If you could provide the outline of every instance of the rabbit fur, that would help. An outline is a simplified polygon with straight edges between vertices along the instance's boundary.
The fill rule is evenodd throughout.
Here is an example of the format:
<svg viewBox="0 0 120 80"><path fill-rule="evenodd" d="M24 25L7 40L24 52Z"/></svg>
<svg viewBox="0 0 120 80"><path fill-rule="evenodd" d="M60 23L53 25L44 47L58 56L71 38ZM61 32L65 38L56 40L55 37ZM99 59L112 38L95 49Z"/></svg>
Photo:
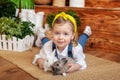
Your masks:
<svg viewBox="0 0 120 80"><path fill-rule="evenodd" d="M51 65L57 60L55 56L55 51L57 50L55 50L51 53L53 54L48 55L48 53L44 58L44 64L43 65L44 71L51 71Z"/></svg>
<svg viewBox="0 0 120 80"><path fill-rule="evenodd" d="M62 59L57 61L52 64L52 67L51 65L53 75L61 75L66 76L66 73L69 68L68 64L75 63L75 62L72 58L66 57L68 58L62 58Z"/></svg>

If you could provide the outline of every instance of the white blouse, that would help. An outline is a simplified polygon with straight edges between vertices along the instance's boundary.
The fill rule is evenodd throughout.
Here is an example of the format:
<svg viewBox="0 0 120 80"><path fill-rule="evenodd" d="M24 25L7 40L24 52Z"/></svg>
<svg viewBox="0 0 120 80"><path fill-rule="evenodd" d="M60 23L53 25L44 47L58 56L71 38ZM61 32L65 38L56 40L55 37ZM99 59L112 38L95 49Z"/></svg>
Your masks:
<svg viewBox="0 0 120 80"><path fill-rule="evenodd" d="M81 68L79 69L86 69L87 67L87 65L85 59L85 54L83 53L83 49L81 45L79 43L76 47L72 47L72 50L73 58L76 62L77 63L81 65ZM53 52L52 49L52 45L53 41L51 40L49 41L46 43L45 43L43 47L38 54L36 54L32 63L35 64L36 64L37 59L42 57L43 55L52 53ZM57 49L57 53L59 58L60 59L64 57L67 57L68 55L67 51L68 53L68 46L66 46L66 48L60 53L58 49L56 48ZM56 59L57 59L57 58L56 57Z"/></svg>

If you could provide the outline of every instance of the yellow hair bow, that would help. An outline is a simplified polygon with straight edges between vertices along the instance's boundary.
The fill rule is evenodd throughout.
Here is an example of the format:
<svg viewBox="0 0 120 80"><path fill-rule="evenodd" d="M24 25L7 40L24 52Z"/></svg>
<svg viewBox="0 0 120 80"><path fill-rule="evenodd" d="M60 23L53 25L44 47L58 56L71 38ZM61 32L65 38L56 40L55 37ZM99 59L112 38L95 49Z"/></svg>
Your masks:
<svg viewBox="0 0 120 80"><path fill-rule="evenodd" d="M62 17L66 20L68 19L73 23L74 27L74 31L76 34L77 28L76 20L70 15L65 13L66 12L62 12L58 14L57 14L54 19L52 23L52 27L54 23L57 18L61 16Z"/></svg>

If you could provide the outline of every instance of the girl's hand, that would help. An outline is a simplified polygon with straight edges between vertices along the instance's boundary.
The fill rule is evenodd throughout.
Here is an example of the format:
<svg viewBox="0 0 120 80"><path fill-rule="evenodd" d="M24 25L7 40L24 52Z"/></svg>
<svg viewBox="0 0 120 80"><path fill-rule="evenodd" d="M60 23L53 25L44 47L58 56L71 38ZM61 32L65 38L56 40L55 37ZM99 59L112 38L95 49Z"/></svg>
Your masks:
<svg viewBox="0 0 120 80"><path fill-rule="evenodd" d="M73 72L79 70L81 66L79 64L75 63L76 64L68 64L69 68L67 72Z"/></svg>
<svg viewBox="0 0 120 80"><path fill-rule="evenodd" d="M44 59L40 58L38 60L37 58L37 63L40 69L43 69Z"/></svg>

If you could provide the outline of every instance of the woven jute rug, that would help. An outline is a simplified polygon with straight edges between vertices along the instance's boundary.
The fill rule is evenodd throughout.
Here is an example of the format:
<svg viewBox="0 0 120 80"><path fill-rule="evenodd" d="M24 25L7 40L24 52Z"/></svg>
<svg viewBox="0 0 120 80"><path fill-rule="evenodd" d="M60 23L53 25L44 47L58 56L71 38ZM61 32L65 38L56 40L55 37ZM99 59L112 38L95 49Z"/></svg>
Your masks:
<svg viewBox="0 0 120 80"><path fill-rule="evenodd" d="M44 72L44 71L39 69L37 66L33 65L32 66L32 61L34 57L34 55L38 53L40 49L35 47L30 51L20 52L6 51L0 50L0 56L1 56L7 60L11 62L23 70L28 73L32 76L39 79L40 80L119 80L120 78L120 64L115 62L110 61L100 58L90 55L86 54L86 59L88 66L89 67L85 70L81 70L76 72L70 73L68 73L65 77L61 75L53 76L51 72Z"/></svg>

